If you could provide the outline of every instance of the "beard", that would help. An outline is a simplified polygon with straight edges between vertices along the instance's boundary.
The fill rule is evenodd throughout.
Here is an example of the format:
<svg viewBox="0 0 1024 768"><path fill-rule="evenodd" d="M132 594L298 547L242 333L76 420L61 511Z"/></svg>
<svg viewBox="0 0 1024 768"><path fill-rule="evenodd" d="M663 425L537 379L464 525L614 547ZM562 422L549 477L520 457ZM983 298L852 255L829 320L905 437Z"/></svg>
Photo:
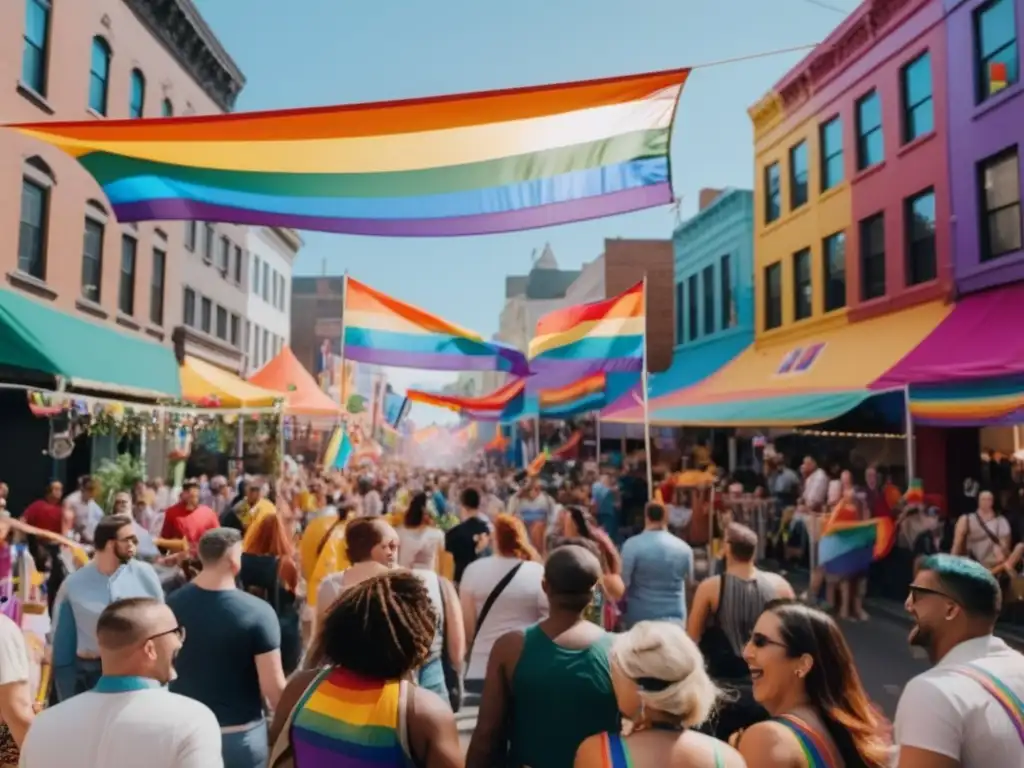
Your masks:
<svg viewBox="0 0 1024 768"><path fill-rule="evenodd" d="M924 648L927 649L931 646L933 638L933 634L931 630L923 626L919 623L915 623L910 632L908 637L908 641L911 646Z"/></svg>
<svg viewBox="0 0 1024 768"><path fill-rule="evenodd" d="M131 562L134 558L134 553L125 553L117 550L116 555L118 560L122 565L126 565Z"/></svg>

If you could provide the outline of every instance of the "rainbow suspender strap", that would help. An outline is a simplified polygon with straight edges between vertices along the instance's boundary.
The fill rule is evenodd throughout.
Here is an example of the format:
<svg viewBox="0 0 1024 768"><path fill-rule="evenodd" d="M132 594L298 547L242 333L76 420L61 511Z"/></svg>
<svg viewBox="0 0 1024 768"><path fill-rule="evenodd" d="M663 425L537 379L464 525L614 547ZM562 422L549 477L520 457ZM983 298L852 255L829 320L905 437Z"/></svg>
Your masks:
<svg viewBox="0 0 1024 768"><path fill-rule="evenodd" d="M969 677L974 680L988 692L1000 705L1008 715L1015 727L1022 744L1024 744L1024 701L1005 685L1000 679L978 665L972 664L966 664L952 669L957 673Z"/></svg>
<svg viewBox="0 0 1024 768"><path fill-rule="evenodd" d="M603 760L600 768L633 768L633 763L627 749L621 736L617 734L612 734L602 733L603 749Z"/></svg>
<svg viewBox="0 0 1024 768"><path fill-rule="evenodd" d="M792 715L781 715L774 720L790 728L799 741L809 768L839 768L840 763L829 743L822 736L803 720Z"/></svg>

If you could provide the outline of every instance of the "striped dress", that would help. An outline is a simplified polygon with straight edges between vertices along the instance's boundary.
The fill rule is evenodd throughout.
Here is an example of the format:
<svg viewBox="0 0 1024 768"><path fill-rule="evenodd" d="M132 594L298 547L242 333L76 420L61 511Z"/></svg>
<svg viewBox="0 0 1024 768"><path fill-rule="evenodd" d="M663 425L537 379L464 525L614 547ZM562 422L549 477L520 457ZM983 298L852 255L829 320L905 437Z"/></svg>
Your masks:
<svg viewBox="0 0 1024 768"><path fill-rule="evenodd" d="M368 680L341 669L334 669L307 691L297 705L291 727L291 740L296 768L408 768L413 764L407 754L404 736L406 726L403 696L406 684L395 681Z"/></svg>

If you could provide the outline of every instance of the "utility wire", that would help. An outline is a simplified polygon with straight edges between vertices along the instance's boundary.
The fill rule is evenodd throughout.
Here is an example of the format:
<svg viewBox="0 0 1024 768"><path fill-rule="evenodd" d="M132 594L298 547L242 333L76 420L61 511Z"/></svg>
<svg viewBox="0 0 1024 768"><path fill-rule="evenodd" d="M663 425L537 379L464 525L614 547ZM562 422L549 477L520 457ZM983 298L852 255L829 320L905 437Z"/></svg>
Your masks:
<svg viewBox="0 0 1024 768"><path fill-rule="evenodd" d="M691 65L685 68L692 70L707 68L751 60L808 50L815 48L820 43L812 43L792 47L767 51L736 57Z"/></svg>
<svg viewBox="0 0 1024 768"><path fill-rule="evenodd" d="M839 13L845 16L850 14L851 11L831 4L822 0L804 0L802 1L817 7Z"/></svg>

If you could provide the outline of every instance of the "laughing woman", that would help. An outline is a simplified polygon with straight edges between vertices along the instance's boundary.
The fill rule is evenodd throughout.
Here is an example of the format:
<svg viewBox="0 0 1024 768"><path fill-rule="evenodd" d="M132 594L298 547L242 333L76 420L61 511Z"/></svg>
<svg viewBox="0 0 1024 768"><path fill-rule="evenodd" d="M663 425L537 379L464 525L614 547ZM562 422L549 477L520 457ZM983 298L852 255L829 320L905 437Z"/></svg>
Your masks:
<svg viewBox="0 0 1024 768"><path fill-rule="evenodd" d="M769 604L758 620L742 655L750 669L755 700L767 709L773 718L748 728L734 739L749 768L886 768L891 758L890 727L871 704L858 676L851 652L835 622L824 612L794 601L776 601Z"/></svg>

